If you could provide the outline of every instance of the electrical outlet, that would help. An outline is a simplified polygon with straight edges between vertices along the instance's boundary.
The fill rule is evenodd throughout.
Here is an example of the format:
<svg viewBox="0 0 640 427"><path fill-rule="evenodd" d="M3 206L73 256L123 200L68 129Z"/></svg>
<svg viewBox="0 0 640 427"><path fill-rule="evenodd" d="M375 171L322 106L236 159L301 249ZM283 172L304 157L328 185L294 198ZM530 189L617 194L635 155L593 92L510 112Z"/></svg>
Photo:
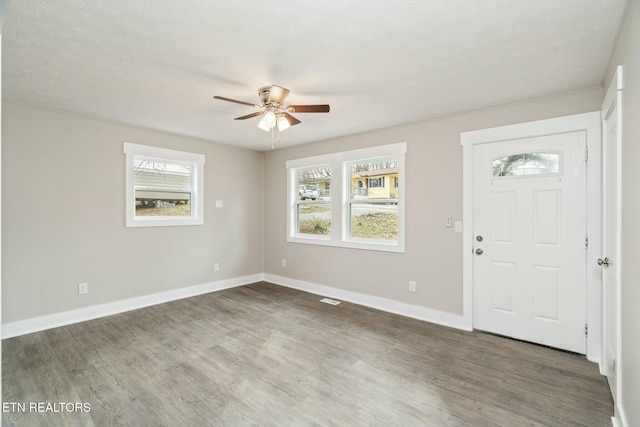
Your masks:
<svg viewBox="0 0 640 427"><path fill-rule="evenodd" d="M215 263L214 266L214 271L216 271L216 272L220 270L220 265L217 263Z"/></svg>
<svg viewBox="0 0 640 427"><path fill-rule="evenodd" d="M78 294L80 295L84 294L88 294L88 283L85 282L83 283L78 284Z"/></svg>
<svg viewBox="0 0 640 427"><path fill-rule="evenodd" d="M286 267L286 259L283 258L281 262L282 267Z"/></svg>
<svg viewBox="0 0 640 427"><path fill-rule="evenodd" d="M409 291L414 292L416 292L416 282L414 281L410 281L409 284Z"/></svg>

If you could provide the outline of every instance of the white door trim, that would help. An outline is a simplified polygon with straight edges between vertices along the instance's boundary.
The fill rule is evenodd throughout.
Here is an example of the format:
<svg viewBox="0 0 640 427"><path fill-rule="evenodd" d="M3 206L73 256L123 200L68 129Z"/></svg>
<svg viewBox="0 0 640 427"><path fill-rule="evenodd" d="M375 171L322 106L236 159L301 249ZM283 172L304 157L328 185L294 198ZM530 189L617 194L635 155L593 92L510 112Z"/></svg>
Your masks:
<svg viewBox="0 0 640 427"><path fill-rule="evenodd" d="M463 224L467 224L463 230L463 322L467 328L473 329L473 238L474 160L474 145L496 142L520 138L534 137L566 132L585 131L589 156L587 168L587 233L589 240L586 263L587 292L586 303L589 332L587 339L587 359L598 363L601 357L602 343L602 284L601 269L597 265L602 246L602 164L601 151L602 147L601 126L601 112L597 111L569 116L486 129L461 133L461 143L463 147Z"/></svg>

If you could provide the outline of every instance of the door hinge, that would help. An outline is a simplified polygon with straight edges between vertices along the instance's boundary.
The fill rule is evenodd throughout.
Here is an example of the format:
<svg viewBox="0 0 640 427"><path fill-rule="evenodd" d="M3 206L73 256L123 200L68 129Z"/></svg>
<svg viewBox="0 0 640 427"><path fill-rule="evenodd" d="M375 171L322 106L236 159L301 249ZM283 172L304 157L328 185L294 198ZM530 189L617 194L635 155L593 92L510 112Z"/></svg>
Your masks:
<svg viewBox="0 0 640 427"><path fill-rule="evenodd" d="M585 162L588 161L589 155L589 151L587 146L585 149Z"/></svg>
<svg viewBox="0 0 640 427"><path fill-rule="evenodd" d="M589 242L588 237L589 236L585 237L585 249L588 249Z"/></svg>
<svg viewBox="0 0 640 427"><path fill-rule="evenodd" d="M585 337L588 337L588 324L585 324Z"/></svg>

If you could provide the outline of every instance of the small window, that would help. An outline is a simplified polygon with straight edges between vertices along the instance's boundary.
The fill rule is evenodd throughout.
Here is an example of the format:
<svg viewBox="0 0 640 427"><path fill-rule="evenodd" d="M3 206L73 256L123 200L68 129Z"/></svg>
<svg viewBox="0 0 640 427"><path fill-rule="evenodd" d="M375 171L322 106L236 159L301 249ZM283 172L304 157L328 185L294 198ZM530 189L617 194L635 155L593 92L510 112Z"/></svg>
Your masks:
<svg viewBox="0 0 640 427"><path fill-rule="evenodd" d="M560 153L519 153L493 160L492 165L492 172L494 177L506 177L521 176L542 175L559 174Z"/></svg>
<svg viewBox="0 0 640 427"><path fill-rule="evenodd" d="M203 205L202 201L204 155L134 144L124 143L127 164L126 177L126 227L192 225L203 225Z"/></svg>

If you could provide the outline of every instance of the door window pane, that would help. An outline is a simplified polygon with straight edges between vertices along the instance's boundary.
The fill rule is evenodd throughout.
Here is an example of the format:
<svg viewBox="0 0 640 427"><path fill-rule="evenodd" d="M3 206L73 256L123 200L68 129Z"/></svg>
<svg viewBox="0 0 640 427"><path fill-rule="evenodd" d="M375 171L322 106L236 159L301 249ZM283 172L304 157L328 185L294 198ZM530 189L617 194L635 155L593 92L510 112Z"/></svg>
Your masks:
<svg viewBox="0 0 640 427"><path fill-rule="evenodd" d="M521 176L532 175L559 174L560 153L520 153L493 160L492 165L492 172L494 177Z"/></svg>

